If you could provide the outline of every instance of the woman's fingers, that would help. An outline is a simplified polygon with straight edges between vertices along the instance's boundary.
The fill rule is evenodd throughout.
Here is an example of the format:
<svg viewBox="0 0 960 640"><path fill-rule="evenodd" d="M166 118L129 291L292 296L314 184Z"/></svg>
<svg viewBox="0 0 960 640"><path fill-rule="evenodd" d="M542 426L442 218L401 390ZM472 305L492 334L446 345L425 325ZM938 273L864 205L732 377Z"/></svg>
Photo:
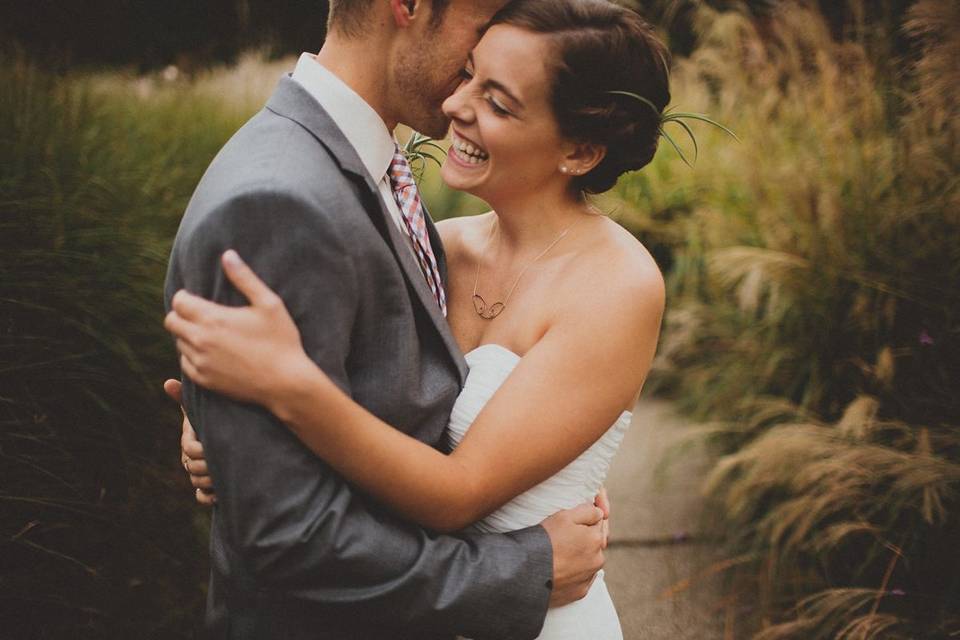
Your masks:
<svg viewBox="0 0 960 640"><path fill-rule="evenodd" d="M180 361L180 367L182 372L194 382L202 386L204 381L203 377L187 356L181 352Z"/></svg>
<svg viewBox="0 0 960 640"><path fill-rule="evenodd" d="M181 439L181 447L183 454L187 456L191 461L190 469L193 473L195 469L194 465L205 460L204 450L203 447L189 423L185 417L184 422L184 430Z"/></svg>
<svg viewBox="0 0 960 640"><path fill-rule="evenodd" d="M182 444L184 439L187 439L191 441L196 441L196 435L191 423L188 418L185 411L182 411L183 415L182 426L182 434L181 438Z"/></svg>
<svg viewBox="0 0 960 640"><path fill-rule="evenodd" d="M191 473L189 477L192 485L197 489L212 490L213 484L211 477L208 475L196 475Z"/></svg>
<svg viewBox="0 0 960 640"><path fill-rule="evenodd" d="M164 327L175 337L180 356L181 372L191 381L209 390L229 395L235 399L260 404L289 367L264 365L277 359L295 368L307 360L297 328L281 298L270 290L232 250L223 256L224 271L228 279L254 304L240 307L220 306L182 291L177 293L172 310L164 320Z"/></svg>
<svg viewBox="0 0 960 640"><path fill-rule="evenodd" d="M193 322L189 321L175 310L169 312L164 319L164 328L171 334L177 338L185 341L194 342L196 338L197 330L197 325Z"/></svg>
<svg viewBox="0 0 960 640"><path fill-rule="evenodd" d="M195 373L198 369L200 354L199 350L191 343L183 339L179 338L176 341L176 346L179 353L188 359L194 368ZM196 382L198 379L192 375L189 376Z"/></svg>
<svg viewBox="0 0 960 640"><path fill-rule="evenodd" d="M203 454L203 446L192 431L184 432L180 439L180 447L183 451L184 455L191 459L190 470L192 473L196 467L193 466L202 462L205 466L207 463L203 461L207 459Z"/></svg>
<svg viewBox="0 0 960 640"><path fill-rule="evenodd" d="M192 457L186 461L184 465L189 475L194 476L209 476L209 470L206 461L202 459L196 459Z"/></svg>
<svg viewBox="0 0 960 640"><path fill-rule="evenodd" d="M217 317L224 310L223 306L192 294L184 289L180 289L174 295L171 301L172 310L179 314L183 319L194 322L208 321Z"/></svg>
<svg viewBox="0 0 960 640"><path fill-rule="evenodd" d="M213 506L216 502L213 484L205 458L203 448L185 412L183 412L181 443L181 460L184 467L189 476L191 484L195 489L195 497L198 503L204 506ZM182 385L179 380L169 379L164 384L164 389L167 394L178 403L182 403Z"/></svg>
<svg viewBox="0 0 960 640"><path fill-rule="evenodd" d="M275 303L278 297L253 271L240 257L235 250L227 250L222 257L222 262L225 273L230 281L248 300L253 306L263 306Z"/></svg>
<svg viewBox="0 0 960 640"><path fill-rule="evenodd" d="M182 405L182 384L179 380L173 379L169 379L164 382L163 387L166 394L177 403Z"/></svg>

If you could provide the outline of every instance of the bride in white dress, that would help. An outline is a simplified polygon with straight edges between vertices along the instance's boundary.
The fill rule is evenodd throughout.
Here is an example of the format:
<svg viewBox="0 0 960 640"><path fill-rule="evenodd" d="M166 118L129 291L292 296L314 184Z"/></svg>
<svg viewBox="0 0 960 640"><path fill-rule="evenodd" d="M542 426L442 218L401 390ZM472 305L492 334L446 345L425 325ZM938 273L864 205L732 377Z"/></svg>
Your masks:
<svg viewBox="0 0 960 640"><path fill-rule="evenodd" d="M630 411L624 411L613 425L596 442L560 471L521 494L472 525L477 530L491 532L515 531L537 524L556 512L593 501L604 482L610 463L624 436L632 417ZM470 368L466 383L454 406L448 428L452 446L458 446L483 409L516 367L521 357L499 344L487 342L464 355ZM549 610L539 637L544 640L617 640L622 638L618 618L600 571L585 598L567 605Z"/></svg>
<svg viewBox="0 0 960 640"><path fill-rule="evenodd" d="M509 531L536 525L555 512L595 499L631 419L630 413L654 356L664 301L663 280L650 254L628 232L594 210L584 195L608 190L622 173L648 165L657 147L661 114L669 100L665 50L637 14L602 0L515 2L496 17L467 62L461 84L443 106L451 121L451 148L441 174L448 185L485 199L494 210L484 215L446 221L438 225L446 252L449 274L446 293L449 323L469 366L469 374L451 415L448 432L451 451L446 455L394 429L353 402L303 353L297 329L281 302L233 253L226 254L223 269L252 306L227 309L181 291L166 325L179 339L184 372L199 384L242 400L261 404L282 419L303 442L349 480L407 518L435 531L457 531L469 525L484 531ZM623 635L601 571L584 599L549 610L540 638L547 640L617 640Z"/></svg>

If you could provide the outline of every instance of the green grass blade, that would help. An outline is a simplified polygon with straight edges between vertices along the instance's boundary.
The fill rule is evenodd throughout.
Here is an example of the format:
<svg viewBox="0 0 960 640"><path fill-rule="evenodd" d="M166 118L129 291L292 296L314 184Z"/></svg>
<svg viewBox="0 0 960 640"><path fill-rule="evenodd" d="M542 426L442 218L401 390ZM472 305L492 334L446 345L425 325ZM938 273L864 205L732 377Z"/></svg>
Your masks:
<svg viewBox="0 0 960 640"><path fill-rule="evenodd" d="M616 90L606 92L609 94L616 95L621 95L633 98L647 105L659 116L661 113L654 103L648 99L635 93L631 92Z"/></svg>
<svg viewBox="0 0 960 640"><path fill-rule="evenodd" d="M671 120L671 122L678 125L684 129L688 135L692 142L695 150L694 163L698 159L699 153L699 148L697 140L690 127L686 123L679 119Z"/></svg>
<svg viewBox="0 0 960 640"><path fill-rule="evenodd" d="M693 166L689 161L678 144L676 143L670 135L661 129L661 135L671 144L678 154L683 162L693 169Z"/></svg>
<svg viewBox="0 0 960 640"><path fill-rule="evenodd" d="M675 112L670 114L669 119L674 120L681 118L697 120L710 124L720 129L732 137L739 142L741 142L740 138L732 130L703 114L684 112Z"/></svg>

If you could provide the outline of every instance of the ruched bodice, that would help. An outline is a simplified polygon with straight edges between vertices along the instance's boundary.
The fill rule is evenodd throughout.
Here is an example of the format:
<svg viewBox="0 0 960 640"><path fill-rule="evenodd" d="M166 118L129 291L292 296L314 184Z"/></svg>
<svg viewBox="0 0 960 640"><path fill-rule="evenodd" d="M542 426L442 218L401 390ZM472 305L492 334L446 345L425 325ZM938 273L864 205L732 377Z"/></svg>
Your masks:
<svg viewBox="0 0 960 640"><path fill-rule="evenodd" d="M631 422L631 412L624 412L599 440L559 472L510 501L474 525L475 529L488 532L505 532L536 525L555 512L573 507L584 502L592 502L605 480L611 462ZM465 355L469 370L465 385L454 406L448 429L448 436L453 447L459 445L479 413L521 360L520 356L498 344L488 344L478 347ZM623 640L619 622L601 572L585 598L565 606L549 609L539 640Z"/></svg>
<svg viewBox="0 0 960 640"><path fill-rule="evenodd" d="M605 480L611 462L622 441L631 420L631 412L624 412L599 440L558 473L510 501L475 525L480 530L492 532L512 531L537 524L557 511L568 509L585 502L592 502ZM470 370L465 385L454 406L447 434L454 448L459 444L482 409L520 361L520 356L497 344L485 344L465 355Z"/></svg>

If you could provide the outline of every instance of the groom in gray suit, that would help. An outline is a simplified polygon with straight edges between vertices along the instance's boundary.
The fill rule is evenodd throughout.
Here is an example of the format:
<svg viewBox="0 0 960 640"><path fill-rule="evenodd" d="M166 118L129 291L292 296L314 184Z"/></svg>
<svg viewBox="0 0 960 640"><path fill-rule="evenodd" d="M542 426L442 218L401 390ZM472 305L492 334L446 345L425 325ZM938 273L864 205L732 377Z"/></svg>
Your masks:
<svg viewBox="0 0 960 640"><path fill-rule="evenodd" d="M396 148L391 132L399 121L439 138L449 125L439 106L459 83L458 74L480 28L504 2L475 0L333 0L326 43L318 56L304 54L292 75L284 78L264 109L235 134L210 165L188 206L173 248L165 290L166 306L181 287L224 304L246 303L219 270L220 254L233 247L281 297L298 325L306 351L330 377L369 411L422 441L438 446L467 370L442 314L445 265L441 243L428 216L420 220L421 235L398 205L395 180ZM184 379L183 404L204 446L217 493L210 544L212 570L207 624L216 638L448 638L456 634L477 638L533 638L539 634L547 607L581 598L602 561L600 528L593 508L561 512L538 526L507 534L439 536L399 519L355 490L310 452L269 412L204 390Z"/></svg>

